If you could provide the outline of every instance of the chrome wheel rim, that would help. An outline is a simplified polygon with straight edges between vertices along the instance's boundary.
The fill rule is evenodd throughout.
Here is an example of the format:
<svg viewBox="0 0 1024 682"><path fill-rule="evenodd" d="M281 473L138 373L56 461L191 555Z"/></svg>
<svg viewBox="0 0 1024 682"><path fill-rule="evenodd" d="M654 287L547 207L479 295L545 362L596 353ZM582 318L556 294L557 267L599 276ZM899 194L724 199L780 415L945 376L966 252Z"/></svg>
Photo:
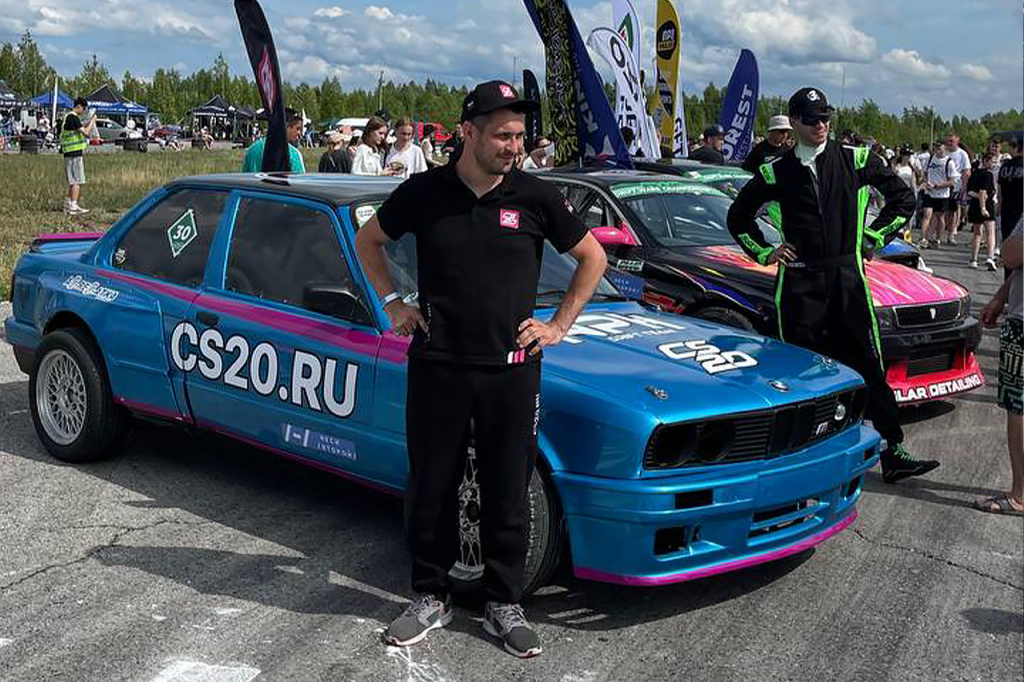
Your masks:
<svg viewBox="0 0 1024 682"><path fill-rule="evenodd" d="M69 445L79 437L84 427L87 408L87 398L83 375L76 361L65 350L53 350L43 358L36 381L35 400L40 421L46 434L51 440L60 445Z"/></svg>

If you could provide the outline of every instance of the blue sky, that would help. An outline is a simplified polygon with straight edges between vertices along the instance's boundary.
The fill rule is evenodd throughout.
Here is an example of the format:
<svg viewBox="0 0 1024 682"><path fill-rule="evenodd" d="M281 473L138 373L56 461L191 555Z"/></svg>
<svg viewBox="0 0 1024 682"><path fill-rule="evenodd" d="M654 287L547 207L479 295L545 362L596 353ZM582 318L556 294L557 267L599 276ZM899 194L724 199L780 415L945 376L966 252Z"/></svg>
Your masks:
<svg viewBox="0 0 1024 682"><path fill-rule="evenodd" d="M740 48L749 47L759 57L762 93L786 96L801 85L817 85L834 101L852 104L869 97L889 112L908 106L933 105L946 116L1024 107L1024 21L1020 0L676 0L682 31L682 74L687 92L701 91L709 81L726 84ZM274 32L286 79L318 83L327 75L337 76L346 87L371 87L380 69L397 81L433 79L459 84L512 75L513 60L543 72L543 50L521 0L447 0L440 2L401 0L262 0ZM135 76L149 77L159 67L175 67L185 72L209 65L222 52L235 73L249 73L231 0L0 0L0 39L15 42L26 28L31 29L50 63L63 74L74 75L94 52L118 79L128 68ZM584 38L592 28L611 24L611 1L568 0ZM643 55L651 55L656 0L635 0L643 27Z"/></svg>

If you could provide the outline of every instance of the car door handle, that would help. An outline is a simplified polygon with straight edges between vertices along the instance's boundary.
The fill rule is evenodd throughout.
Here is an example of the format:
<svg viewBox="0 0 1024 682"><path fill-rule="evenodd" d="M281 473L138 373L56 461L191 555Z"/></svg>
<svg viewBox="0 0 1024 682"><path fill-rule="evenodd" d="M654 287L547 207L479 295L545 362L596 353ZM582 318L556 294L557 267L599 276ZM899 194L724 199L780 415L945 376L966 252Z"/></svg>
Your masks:
<svg viewBox="0 0 1024 682"><path fill-rule="evenodd" d="M219 318L216 314L206 311L199 311L196 316L197 321L209 327L213 327L217 326L219 322Z"/></svg>

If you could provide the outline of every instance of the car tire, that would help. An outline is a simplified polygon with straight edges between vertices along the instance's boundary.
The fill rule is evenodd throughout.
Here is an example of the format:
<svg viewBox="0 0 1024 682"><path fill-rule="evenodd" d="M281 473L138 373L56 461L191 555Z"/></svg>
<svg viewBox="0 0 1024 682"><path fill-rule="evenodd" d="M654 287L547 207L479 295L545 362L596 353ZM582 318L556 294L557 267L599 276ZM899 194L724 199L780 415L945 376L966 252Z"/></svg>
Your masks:
<svg viewBox="0 0 1024 682"><path fill-rule="evenodd" d="M720 323L729 326L748 331L757 331L756 327L752 321L745 315L733 309L717 306L711 306L696 311L695 317L705 320Z"/></svg>
<svg viewBox="0 0 1024 682"><path fill-rule="evenodd" d="M523 580L525 597L545 585L559 564L565 533L560 503L549 474L539 461L535 467L528 486L528 547ZM448 574L456 594L471 594L477 592L484 569L480 549L479 528L480 492L476 480L476 456L471 444L467 455L463 479L458 490L459 501L458 528L460 544L459 559Z"/></svg>
<svg viewBox="0 0 1024 682"><path fill-rule="evenodd" d="M31 417L39 439L50 454L61 461L72 463L95 461L114 454L122 443L128 428L128 419L122 408L115 404L101 355L93 340L84 332L76 329L62 329L46 335L36 350L34 363L29 380L29 400Z"/></svg>

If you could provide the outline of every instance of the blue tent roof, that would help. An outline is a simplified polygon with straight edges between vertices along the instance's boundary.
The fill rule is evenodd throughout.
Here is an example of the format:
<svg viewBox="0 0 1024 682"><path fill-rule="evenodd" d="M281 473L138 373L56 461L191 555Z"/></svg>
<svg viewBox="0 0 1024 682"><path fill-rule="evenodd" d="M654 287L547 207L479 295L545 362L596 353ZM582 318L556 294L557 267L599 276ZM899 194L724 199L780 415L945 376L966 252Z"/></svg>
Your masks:
<svg viewBox="0 0 1024 682"><path fill-rule="evenodd" d="M53 96L53 92L47 92L34 97L30 101L34 104L49 108L52 107ZM57 104L58 108L62 108L69 109L73 107L73 100L66 94L58 91L57 100Z"/></svg>
<svg viewBox="0 0 1024 682"><path fill-rule="evenodd" d="M149 110L144 106L129 101L113 103L109 102L89 100L88 103L90 108L94 109L98 114L144 114Z"/></svg>

